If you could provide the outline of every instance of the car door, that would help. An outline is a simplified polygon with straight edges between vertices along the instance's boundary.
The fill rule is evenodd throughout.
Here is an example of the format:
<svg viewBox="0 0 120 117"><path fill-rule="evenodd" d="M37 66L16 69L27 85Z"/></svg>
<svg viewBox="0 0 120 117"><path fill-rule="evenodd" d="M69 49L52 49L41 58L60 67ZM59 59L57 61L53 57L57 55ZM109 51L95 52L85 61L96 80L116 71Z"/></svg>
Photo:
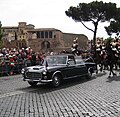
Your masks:
<svg viewBox="0 0 120 117"><path fill-rule="evenodd" d="M79 76L83 75L87 73L87 68L83 60L81 59L83 58L78 58L80 59L77 59L76 63L76 67L77 71L76 75Z"/></svg>
<svg viewBox="0 0 120 117"><path fill-rule="evenodd" d="M87 73L87 69L85 63L83 62L79 63L81 64L76 64L76 75L79 76L85 75Z"/></svg>
<svg viewBox="0 0 120 117"><path fill-rule="evenodd" d="M68 56L67 64L65 68L64 69L64 73L62 73L66 76L66 80L68 78L73 78L76 74L76 66L74 58L74 56Z"/></svg>

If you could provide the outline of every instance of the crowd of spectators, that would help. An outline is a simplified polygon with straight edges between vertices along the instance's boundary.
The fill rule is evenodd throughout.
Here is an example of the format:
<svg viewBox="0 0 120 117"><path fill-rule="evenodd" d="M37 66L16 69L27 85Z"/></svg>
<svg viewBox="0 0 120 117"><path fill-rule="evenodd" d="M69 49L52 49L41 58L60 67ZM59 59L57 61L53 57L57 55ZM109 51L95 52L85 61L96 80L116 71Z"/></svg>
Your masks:
<svg viewBox="0 0 120 117"><path fill-rule="evenodd" d="M73 52L68 52L64 50L62 52L58 53L52 52L44 53L38 52L34 52L31 47L26 47L28 48L23 48L19 49L15 48L4 48L0 49L0 76L6 75L10 75L17 74L21 73L22 68L36 65L42 65L44 61L44 56L45 58L46 54L48 55L64 53L64 54L67 53L71 53ZM79 55L82 56L83 59L88 58L88 54L89 56L88 52L79 52ZM77 54L78 56L78 53Z"/></svg>
<svg viewBox="0 0 120 117"><path fill-rule="evenodd" d="M35 53L30 47L26 48L19 49L13 48L4 48L0 49L0 76L5 75L11 75L20 73L22 68L25 67L36 65L41 65L43 63L44 59L43 60L44 55L42 53L38 52Z"/></svg>

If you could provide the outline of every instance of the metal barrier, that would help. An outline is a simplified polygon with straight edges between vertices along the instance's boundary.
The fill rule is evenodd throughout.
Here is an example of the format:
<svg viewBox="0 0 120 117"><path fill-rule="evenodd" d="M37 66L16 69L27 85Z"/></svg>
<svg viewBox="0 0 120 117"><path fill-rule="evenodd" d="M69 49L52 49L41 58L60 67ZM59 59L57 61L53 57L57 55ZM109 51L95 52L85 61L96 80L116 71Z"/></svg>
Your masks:
<svg viewBox="0 0 120 117"><path fill-rule="evenodd" d="M6 63L2 63L0 66L0 76L7 75L9 75L10 70L10 66Z"/></svg>
<svg viewBox="0 0 120 117"><path fill-rule="evenodd" d="M10 62L2 61L4 62L0 63L0 76L4 76L6 75L10 76L8 75L20 74L22 69L22 68L32 66L32 63L30 61L24 60L20 60L18 61L12 66L11 67ZM41 65L40 61L39 63L36 63L37 66L38 64Z"/></svg>
<svg viewBox="0 0 120 117"><path fill-rule="evenodd" d="M8 63L2 63L4 64L0 64L0 76L8 75L9 77L9 75L20 74L22 69L22 67L23 69L25 65L22 63L17 63L13 66L9 66L11 65Z"/></svg>

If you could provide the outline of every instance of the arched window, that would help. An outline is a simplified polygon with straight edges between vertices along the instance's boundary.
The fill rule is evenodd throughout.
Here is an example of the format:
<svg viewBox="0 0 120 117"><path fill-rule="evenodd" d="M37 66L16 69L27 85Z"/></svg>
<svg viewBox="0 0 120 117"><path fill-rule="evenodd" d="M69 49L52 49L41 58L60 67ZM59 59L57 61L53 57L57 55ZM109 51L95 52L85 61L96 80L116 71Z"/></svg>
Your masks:
<svg viewBox="0 0 120 117"><path fill-rule="evenodd" d="M41 44L41 49L49 49L50 47L50 43L47 41L43 41Z"/></svg>

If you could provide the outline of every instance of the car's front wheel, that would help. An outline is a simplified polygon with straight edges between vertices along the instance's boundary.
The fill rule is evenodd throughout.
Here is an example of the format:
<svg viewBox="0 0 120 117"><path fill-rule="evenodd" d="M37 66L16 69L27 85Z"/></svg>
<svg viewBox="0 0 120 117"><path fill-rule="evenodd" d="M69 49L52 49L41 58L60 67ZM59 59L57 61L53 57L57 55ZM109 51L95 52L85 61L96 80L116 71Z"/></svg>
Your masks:
<svg viewBox="0 0 120 117"><path fill-rule="evenodd" d="M28 81L28 82L32 87L36 86L38 82L36 81Z"/></svg>
<svg viewBox="0 0 120 117"><path fill-rule="evenodd" d="M58 74L56 74L56 76L55 74L53 78L52 81L53 79L52 83L53 87L58 87L61 83L61 76Z"/></svg>

